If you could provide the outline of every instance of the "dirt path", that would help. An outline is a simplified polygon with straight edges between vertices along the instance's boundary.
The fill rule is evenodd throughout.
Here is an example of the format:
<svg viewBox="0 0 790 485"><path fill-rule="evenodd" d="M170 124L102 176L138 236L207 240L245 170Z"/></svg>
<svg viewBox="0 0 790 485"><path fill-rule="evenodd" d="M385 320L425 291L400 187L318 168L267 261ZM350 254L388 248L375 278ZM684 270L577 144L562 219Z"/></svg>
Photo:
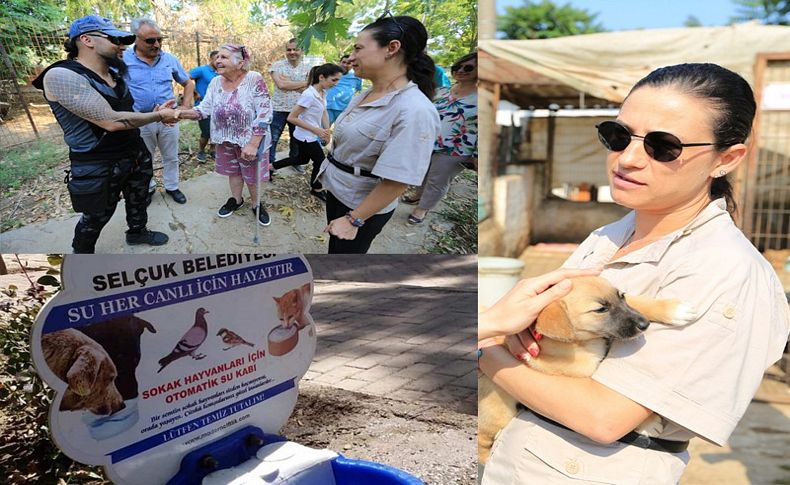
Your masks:
<svg viewBox="0 0 790 485"><path fill-rule="evenodd" d="M332 449L348 457L380 462L402 469L420 478L428 485L474 484L476 475L476 439L477 421L476 416L458 413L436 406L404 402L312 384L302 384L296 409L283 430L283 436L310 447Z"/></svg>

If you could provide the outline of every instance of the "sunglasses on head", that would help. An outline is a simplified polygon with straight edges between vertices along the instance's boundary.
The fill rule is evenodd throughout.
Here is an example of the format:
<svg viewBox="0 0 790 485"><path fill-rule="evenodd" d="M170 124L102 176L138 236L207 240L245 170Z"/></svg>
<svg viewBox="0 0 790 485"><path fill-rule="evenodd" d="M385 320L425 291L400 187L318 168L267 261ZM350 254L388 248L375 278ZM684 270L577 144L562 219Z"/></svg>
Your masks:
<svg viewBox="0 0 790 485"><path fill-rule="evenodd" d="M388 8L377 20L377 21L382 20L386 18L390 18L393 22L399 29L401 33L401 36L405 35L405 31L403 27L393 15L389 9Z"/></svg>
<svg viewBox="0 0 790 485"><path fill-rule="evenodd" d="M596 125L600 142L609 150L615 152L621 152L630 144L633 138L642 139L646 153L655 160L661 162L670 162L675 160L681 155L683 147L710 146L715 143L682 143L676 136L669 133L658 131L650 132L643 136L634 135L623 125L614 121L606 121Z"/></svg>
<svg viewBox="0 0 790 485"><path fill-rule="evenodd" d="M84 35L87 35L93 37L97 37L106 39L110 42L115 45L120 45L124 44L123 39L119 37L104 34L92 33L88 33Z"/></svg>
<svg viewBox="0 0 790 485"><path fill-rule="evenodd" d="M451 72L462 72L466 73L471 72L477 67L471 64L464 64L466 65L458 66L452 66L451 68Z"/></svg>
<svg viewBox="0 0 790 485"><path fill-rule="evenodd" d="M160 44L162 43L165 38L163 37L155 37L153 38L147 38L142 40L147 44L152 45L153 45L158 42Z"/></svg>

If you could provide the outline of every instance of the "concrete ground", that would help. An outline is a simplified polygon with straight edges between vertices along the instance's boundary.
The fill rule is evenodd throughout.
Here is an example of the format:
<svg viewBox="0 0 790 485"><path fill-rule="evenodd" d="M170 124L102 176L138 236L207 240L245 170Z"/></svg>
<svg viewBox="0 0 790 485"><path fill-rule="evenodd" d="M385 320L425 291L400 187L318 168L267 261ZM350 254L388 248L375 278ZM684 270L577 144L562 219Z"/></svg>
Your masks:
<svg viewBox="0 0 790 485"><path fill-rule="evenodd" d="M96 253L222 253L227 252L326 253L328 241L323 231L326 226L325 211L302 211L297 201L272 196L278 182L297 175L291 168L278 170L274 185L262 185L262 199L266 204L272 221L270 226L260 227L259 245L254 245L255 221L250 209L253 205L245 199L245 206L230 217L220 218L215 214L229 196L227 177L212 173L181 181L180 188L189 200L183 205L177 204L159 188L148 210L149 219L148 228L166 233L171 238L167 245L156 247L144 245L130 246L125 243L125 210L121 201L111 220L103 230L96 246ZM68 217L30 225L0 234L0 253L70 253L74 228L81 215L75 214ZM436 213L445 206L441 202L424 223L416 226L407 224L406 220L413 206L400 204L392 218L372 244L370 253L402 254L427 252L432 226L440 218ZM451 190L470 196L476 189L458 179ZM273 205L291 207L293 211L280 212L272 209Z"/></svg>
<svg viewBox="0 0 790 485"><path fill-rule="evenodd" d="M314 272L316 287L311 312L317 324L318 346L314 361L301 383L297 408L282 434L308 446L331 448L349 457L376 461L398 467L433 485L474 484L476 472L476 395L477 383L474 357L477 268L476 256L406 255L368 255L363 257L338 255L309 255L308 259Z"/></svg>
<svg viewBox="0 0 790 485"><path fill-rule="evenodd" d="M477 384L475 360L477 257L452 257L432 255L410 256L341 256L307 256L313 268L316 285L313 308L319 339L316 355L304 381L405 401L423 401L468 414L476 414L476 394Z"/></svg>

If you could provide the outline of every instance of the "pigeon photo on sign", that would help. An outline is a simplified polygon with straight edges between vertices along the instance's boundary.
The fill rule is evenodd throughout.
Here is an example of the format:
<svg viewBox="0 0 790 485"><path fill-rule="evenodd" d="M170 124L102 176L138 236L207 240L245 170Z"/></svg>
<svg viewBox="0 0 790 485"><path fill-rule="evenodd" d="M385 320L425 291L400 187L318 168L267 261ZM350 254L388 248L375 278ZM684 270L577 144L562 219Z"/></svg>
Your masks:
<svg viewBox="0 0 790 485"><path fill-rule="evenodd" d="M50 427L53 440L66 455L79 462L104 466L113 482L123 484L165 484L178 473L181 461L189 452L250 425L269 433L278 433L295 406L299 382L311 363L316 347L315 325L309 311L313 293L313 276L305 257L296 255L216 254L199 256L193 255L66 255L62 270L62 289L42 309L33 328L32 349L34 363L43 380L56 391L50 408Z"/></svg>

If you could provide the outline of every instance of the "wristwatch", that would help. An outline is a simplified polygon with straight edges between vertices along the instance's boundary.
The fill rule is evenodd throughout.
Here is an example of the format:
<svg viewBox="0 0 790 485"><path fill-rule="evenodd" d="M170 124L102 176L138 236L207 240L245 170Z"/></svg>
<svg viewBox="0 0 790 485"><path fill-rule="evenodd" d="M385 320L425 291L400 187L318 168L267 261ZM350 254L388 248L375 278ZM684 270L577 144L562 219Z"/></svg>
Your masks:
<svg viewBox="0 0 790 485"><path fill-rule="evenodd" d="M352 215L351 211L350 211L346 213L346 218L348 219L352 226L357 227L355 228L360 228L364 225L365 221L363 219L355 217Z"/></svg>

